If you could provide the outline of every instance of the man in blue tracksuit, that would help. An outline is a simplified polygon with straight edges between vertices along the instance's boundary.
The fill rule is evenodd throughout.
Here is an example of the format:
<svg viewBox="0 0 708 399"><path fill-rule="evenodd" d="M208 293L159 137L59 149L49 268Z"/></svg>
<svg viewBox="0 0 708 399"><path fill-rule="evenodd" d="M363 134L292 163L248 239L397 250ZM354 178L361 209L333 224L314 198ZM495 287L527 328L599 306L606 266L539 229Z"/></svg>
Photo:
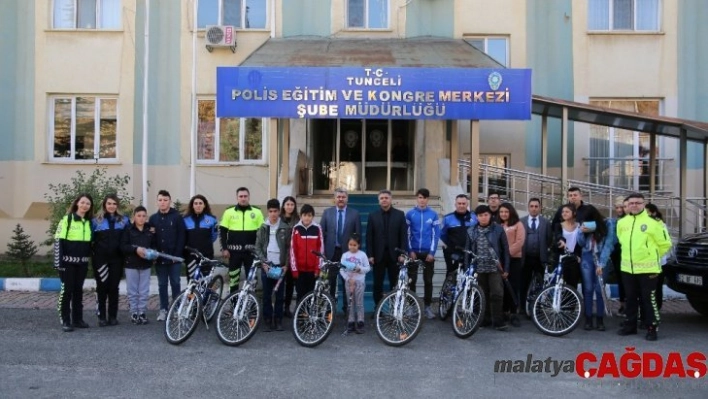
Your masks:
<svg viewBox="0 0 708 399"><path fill-rule="evenodd" d="M423 274L424 286L424 294L425 314L428 319L435 318L434 314L431 309L432 295L432 282L434 271L434 258L440 236L440 221L436 212L427 206L430 193L428 189L422 188L417 191L417 206L406 213L406 222L408 226L408 247L410 252L409 256L413 259L423 259L425 266ZM411 291L415 292L418 272L418 270L414 269L409 271L411 281L410 285Z"/></svg>

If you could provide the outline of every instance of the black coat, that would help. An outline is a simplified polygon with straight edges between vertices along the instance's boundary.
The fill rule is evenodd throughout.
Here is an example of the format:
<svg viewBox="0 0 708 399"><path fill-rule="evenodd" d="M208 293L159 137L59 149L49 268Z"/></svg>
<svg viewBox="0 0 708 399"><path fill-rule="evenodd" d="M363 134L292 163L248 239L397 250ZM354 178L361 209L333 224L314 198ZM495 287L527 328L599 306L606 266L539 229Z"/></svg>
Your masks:
<svg viewBox="0 0 708 399"><path fill-rule="evenodd" d="M153 261L142 258L137 253L137 247L150 248L155 248L155 234L150 231L150 225L146 223L141 231L132 224L123 230L121 238L121 249L124 255L124 267L130 269L148 269L152 266Z"/></svg>
<svg viewBox="0 0 708 399"><path fill-rule="evenodd" d="M388 254L391 260L395 260L399 257L394 248L399 248L403 250L407 250L407 224L403 211L390 207L389 228L388 234L384 229L383 211L379 209L368 216L366 241L368 256L374 258L374 264L383 260L385 254L384 249L388 247Z"/></svg>

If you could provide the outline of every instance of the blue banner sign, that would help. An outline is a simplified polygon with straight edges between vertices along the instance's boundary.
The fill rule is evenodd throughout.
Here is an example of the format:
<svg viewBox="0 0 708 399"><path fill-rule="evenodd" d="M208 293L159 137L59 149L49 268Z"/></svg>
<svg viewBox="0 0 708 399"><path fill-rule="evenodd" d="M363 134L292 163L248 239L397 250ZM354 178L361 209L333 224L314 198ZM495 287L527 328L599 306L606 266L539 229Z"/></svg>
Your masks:
<svg viewBox="0 0 708 399"><path fill-rule="evenodd" d="M531 69L409 68L327 67L217 67L217 117L320 118L367 119L512 120L531 120Z"/></svg>

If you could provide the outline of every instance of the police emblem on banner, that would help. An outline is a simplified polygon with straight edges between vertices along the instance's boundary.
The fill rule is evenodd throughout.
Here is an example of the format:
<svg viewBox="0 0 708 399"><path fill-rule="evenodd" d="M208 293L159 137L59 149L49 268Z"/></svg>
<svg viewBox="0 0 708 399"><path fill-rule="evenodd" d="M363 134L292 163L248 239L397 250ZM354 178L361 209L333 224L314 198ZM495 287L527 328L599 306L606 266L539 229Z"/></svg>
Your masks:
<svg viewBox="0 0 708 399"><path fill-rule="evenodd" d="M492 72L488 77L488 83L491 89L492 90L496 91L500 86L502 82L502 77L500 73L496 72Z"/></svg>

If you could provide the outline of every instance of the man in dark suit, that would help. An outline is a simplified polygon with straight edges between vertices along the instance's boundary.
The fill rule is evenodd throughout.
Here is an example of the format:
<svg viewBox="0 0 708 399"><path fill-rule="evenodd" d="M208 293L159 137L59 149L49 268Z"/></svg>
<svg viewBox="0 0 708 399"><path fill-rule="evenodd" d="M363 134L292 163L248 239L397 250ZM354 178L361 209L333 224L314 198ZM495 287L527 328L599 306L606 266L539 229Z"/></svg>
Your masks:
<svg viewBox="0 0 708 399"><path fill-rule="evenodd" d="M329 259L337 262L341 261L342 254L348 250L348 241L352 234L355 233L361 236L361 225L360 216L358 210L347 207L348 199L348 193L343 189L340 188L335 190L335 206L325 209L322 216L320 224L324 240L325 256ZM336 293L336 288L338 272L329 274L330 294L334 297ZM343 309L346 314L347 301L343 301Z"/></svg>
<svg viewBox="0 0 708 399"><path fill-rule="evenodd" d="M373 298L376 306L382 298L384 278L388 274L389 286L390 290L396 286L399 272L397 262L398 255L395 251L396 248L407 250L407 225L403 211L393 208L391 191L381 190L378 195L380 209L369 214L368 218L366 239L369 262L373 267L374 274L373 285Z"/></svg>
<svg viewBox="0 0 708 399"><path fill-rule="evenodd" d="M521 223L525 226L526 237L523 248L522 288L519 298L522 311L525 311L526 307L527 291L534 273L544 274L544 265L548 263L549 259L548 254L552 241L553 234L550 222L541 214L542 208L541 202L539 198L531 198L528 203L528 215L521 218Z"/></svg>

